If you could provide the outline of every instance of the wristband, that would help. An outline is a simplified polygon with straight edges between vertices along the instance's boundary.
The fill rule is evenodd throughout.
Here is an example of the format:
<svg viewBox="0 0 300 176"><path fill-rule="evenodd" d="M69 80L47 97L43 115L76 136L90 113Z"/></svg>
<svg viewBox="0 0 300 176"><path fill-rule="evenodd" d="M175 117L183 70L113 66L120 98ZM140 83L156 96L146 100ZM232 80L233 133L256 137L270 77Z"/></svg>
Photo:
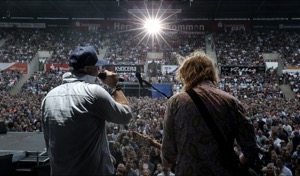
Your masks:
<svg viewBox="0 0 300 176"><path fill-rule="evenodd" d="M122 89L122 87L118 84L115 89L115 91L123 90Z"/></svg>
<svg viewBox="0 0 300 176"><path fill-rule="evenodd" d="M120 85L116 85L116 86L111 93L111 95L115 94L116 91L121 91L122 89Z"/></svg>

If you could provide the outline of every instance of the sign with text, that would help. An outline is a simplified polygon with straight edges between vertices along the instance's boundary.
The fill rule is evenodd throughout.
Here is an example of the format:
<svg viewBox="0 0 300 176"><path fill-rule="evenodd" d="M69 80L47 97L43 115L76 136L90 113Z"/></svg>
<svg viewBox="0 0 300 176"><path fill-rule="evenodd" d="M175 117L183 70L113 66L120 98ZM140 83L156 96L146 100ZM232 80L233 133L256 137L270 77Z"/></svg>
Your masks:
<svg viewBox="0 0 300 176"><path fill-rule="evenodd" d="M227 73L235 73L246 74L263 73L266 71L266 67L264 66L221 66L221 72L222 74Z"/></svg>
<svg viewBox="0 0 300 176"><path fill-rule="evenodd" d="M172 31L188 32L192 32L192 33L196 32L215 31L245 31L251 29L251 22L244 20L235 20L231 21L227 20L223 21L203 20L189 20L185 21L177 21L175 22L162 24L165 32ZM93 31L101 29L113 30L118 31L128 31L136 29L142 29L143 24L139 23L133 23L132 20L95 20L91 21L87 20L83 20L81 21L77 21L72 24L73 27L83 30Z"/></svg>
<svg viewBox="0 0 300 176"><path fill-rule="evenodd" d="M162 65L161 68L162 74L165 75L170 75L175 73L178 67L178 65Z"/></svg>
<svg viewBox="0 0 300 176"><path fill-rule="evenodd" d="M65 72L70 70L68 64L45 64L45 71L49 72L52 71L60 71Z"/></svg>
<svg viewBox="0 0 300 176"><path fill-rule="evenodd" d="M2 70L7 71L18 71L23 74L27 74L28 72L28 64L26 63L12 63L14 64L9 64L9 66L5 68L1 68Z"/></svg>
<svg viewBox="0 0 300 176"><path fill-rule="evenodd" d="M104 69L118 73L134 73L138 72L143 73L144 71L144 65L106 65L101 67L104 68Z"/></svg>

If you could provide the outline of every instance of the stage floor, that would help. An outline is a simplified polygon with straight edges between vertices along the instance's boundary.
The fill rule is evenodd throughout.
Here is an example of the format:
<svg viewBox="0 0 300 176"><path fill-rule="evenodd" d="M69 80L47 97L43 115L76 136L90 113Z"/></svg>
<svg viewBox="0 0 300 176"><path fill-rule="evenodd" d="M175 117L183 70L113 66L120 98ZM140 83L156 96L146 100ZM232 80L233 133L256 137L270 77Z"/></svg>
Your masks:
<svg viewBox="0 0 300 176"><path fill-rule="evenodd" d="M16 150L21 151L19 150L26 151L37 151L41 152L45 151L45 144L43 136L43 133L33 132L8 132L5 134L0 134L0 151L3 150Z"/></svg>

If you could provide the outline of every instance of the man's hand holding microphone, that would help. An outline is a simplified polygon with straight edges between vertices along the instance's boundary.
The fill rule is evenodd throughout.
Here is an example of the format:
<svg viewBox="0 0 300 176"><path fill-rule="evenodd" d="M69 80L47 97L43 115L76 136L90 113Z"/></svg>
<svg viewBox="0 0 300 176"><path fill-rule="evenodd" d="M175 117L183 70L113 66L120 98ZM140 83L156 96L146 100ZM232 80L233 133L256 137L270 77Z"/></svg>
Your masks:
<svg viewBox="0 0 300 176"><path fill-rule="evenodd" d="M120 79L119 77L118 79L118 74L107 70L106 70L103 72L99 73L98 77L100 78L103 83L107 85L111 88L113 89L113 94L114 98L117 102L122 104L129 105L129 103L122 90L120 85L118 84Z"/></svg>
<svg viewBox="0 0 300 176"><path fill-rule="evenodd" d="M103 71L105 72L100 72L98 75L98 76L104 84L108 85L111 88L115 88L117 85L119 81L117 73L112 72L107 70Z"/></svg>

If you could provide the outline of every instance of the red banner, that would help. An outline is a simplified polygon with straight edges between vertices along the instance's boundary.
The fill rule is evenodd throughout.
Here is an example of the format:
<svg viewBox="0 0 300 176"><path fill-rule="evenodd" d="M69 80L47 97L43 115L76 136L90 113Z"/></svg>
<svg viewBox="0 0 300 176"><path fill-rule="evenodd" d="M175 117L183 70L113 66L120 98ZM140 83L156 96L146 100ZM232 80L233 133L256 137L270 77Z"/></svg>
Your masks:
<svg viewBox="0 0 300 176"><path fill-rule="evenodd" d="M45 64L45 71L49 72L49 71L53 70L51 71L60 71L64 72L69 71L69 67L68 64Z"/></svg>
<svg viewBox="0 0 300 176"><path fill-rule="evenodd" d="M216 21L208 20L190 21L179 21L162 24L165 30L186 32L221 31L230 31L249 30L251 29L251 25L250 21L244 20L230 20ZM93 21L84 20L80 21L77 21L72 24L73 27L81 30L96 31L100 29L107 29L119 31L128 31L137 29L137 30L142 28L143 24L135 22L132 20L95 20Z"/></svg>
<svg viewBox="0 0 300 176"><path fill-rule="evenodd" d="M27 74L28 72L28 64L26 63L16 63L4 69L6 71L18 71L23 74Z"/></svg>

